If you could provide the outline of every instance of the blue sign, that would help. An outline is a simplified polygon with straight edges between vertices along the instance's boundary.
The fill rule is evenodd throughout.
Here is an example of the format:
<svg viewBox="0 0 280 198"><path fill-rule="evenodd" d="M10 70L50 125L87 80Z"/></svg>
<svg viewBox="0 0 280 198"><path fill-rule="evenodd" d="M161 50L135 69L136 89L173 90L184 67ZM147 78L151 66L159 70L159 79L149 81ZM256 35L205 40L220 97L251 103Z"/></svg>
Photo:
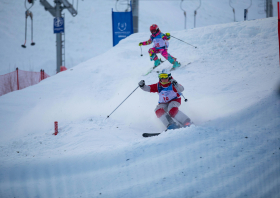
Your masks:
<svg viewBox="0 0 280 198"><path fill-rule="evenodd" d="M133 22L132 11L128 12L114 12L112 8L112 17L113 35L113 46L117 45L119 42L121 40L127 37L133 33Z"/></svg>
<svg viewBox="0 0 280 198"><path fill-rule="evenodd" d="M54 18L54 33L64 33L64 18L62 17L58 17Z"/></svg>

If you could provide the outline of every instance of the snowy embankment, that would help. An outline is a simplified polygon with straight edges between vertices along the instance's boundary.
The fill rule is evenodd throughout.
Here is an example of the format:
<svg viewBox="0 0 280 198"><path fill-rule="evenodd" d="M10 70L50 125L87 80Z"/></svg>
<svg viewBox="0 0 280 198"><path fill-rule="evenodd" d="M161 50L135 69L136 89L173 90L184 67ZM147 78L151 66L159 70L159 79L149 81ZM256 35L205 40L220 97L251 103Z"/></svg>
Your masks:
<svg viewBox="0 0 280 198"><path fill-rule="evenodd" d="M138 82L143 78L148 85L157 82L157 73L154 72L145 77L141 75L153 65L149 60L147 47L143 47L143 58L137 43L149 39L149 33L141 33L132 35L107 52L66 71L45 80L37 85L18 91L0 97L1 136L0 141L0 197L160 197L280 197L280 99L278 87L280 72L279 67L277 35L277 18L204 27L186 31L171 32L172 35L199 47L195 49L175 39L170 40L169 53L177 58L183 64L192 63L187 66L172 72L173 77L185 87L184 96L190 100L179 107L197 124L189 128L166 132L159 136L145 139L140 136L144 132L158 132L165 130L153 112L157 102L157 95L144 92L138 88L120 108L111 115L109 119L105 119L137 86ZM54 120L59 122L59 134L52 137ZM159 69L170 67L167 61Z"/></svg>

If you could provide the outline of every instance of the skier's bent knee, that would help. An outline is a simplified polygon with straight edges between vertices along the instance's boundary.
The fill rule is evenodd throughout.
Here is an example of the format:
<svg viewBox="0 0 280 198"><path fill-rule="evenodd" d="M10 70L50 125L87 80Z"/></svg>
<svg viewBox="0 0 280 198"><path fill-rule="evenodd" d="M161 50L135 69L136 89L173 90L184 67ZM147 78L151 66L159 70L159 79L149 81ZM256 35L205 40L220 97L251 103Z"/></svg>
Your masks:
<svg viewBox="0 0 280 198"><path fill-rule="evenodd" d="M156 112L155 112L158 118L160 118L163 114L164 116L165 112L164 109L160 108L161 109L156 110Z"/></svg>

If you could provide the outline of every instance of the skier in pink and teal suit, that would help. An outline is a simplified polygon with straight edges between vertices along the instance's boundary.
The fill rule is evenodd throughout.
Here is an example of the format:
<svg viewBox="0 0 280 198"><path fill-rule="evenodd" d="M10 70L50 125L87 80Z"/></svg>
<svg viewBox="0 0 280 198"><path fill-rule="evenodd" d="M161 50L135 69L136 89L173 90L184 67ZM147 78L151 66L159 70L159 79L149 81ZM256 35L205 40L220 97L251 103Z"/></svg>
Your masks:
<svg viewBox="0 0 280 198"><path fill-rule="evenodd" d="M158 58L156 54L159 53L173 65L173 69L174 68L180 67L180 63L172 56L167 52L167 49L169 45L168 40L170 40L170 33L163 34L161 32L156 24L153 24L150 28L152 35L151 35L149 40L144 42L140 42L139 45L140 46L144 45L148 45L152 43L153 42L154 43L154 47L149 49L150 60L153 61L154 59L154 67L155 67L159 66L161 62L159 58Z"/></svg>

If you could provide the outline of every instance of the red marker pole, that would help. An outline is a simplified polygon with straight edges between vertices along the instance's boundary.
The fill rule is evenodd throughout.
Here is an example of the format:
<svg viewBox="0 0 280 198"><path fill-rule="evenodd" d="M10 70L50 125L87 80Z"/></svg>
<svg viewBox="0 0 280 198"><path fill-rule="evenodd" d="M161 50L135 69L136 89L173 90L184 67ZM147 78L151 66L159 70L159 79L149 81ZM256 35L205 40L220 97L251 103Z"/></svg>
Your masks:
<svg viewBox="0 0 280 198"><path fill-rule="evenodd" d="M57 135L58 133L58 122L56 120L54 123L54 129L55 133L54 131L53 135Z"/></svg>
<svg viewBox="0 0 280 198"><path fill-rule="evenodd" d="M279 48L279 65L280 63L280 15L279 6L279 2L277 2L278 14L278 34Z"/></svg>
<svg viewBox="0 0 280 198"><path fill-rule="evenodd" d="M18 68L16 68L17 80L17 90L19 90L19 81Z"/></svg>

